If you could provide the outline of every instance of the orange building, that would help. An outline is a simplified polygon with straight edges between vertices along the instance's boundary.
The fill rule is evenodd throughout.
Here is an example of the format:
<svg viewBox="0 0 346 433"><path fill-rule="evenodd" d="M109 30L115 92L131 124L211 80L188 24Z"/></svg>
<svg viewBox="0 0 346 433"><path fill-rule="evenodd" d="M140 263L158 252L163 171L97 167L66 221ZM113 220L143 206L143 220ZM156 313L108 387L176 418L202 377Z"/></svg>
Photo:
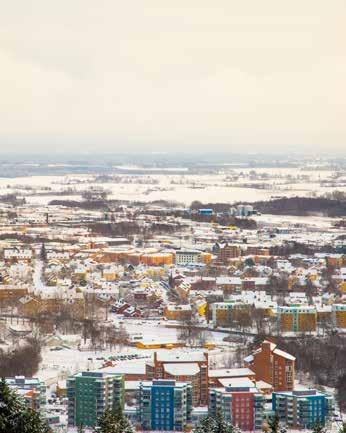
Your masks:
<svg viewBox="0 0 346 433"><path fill-rule="evenodd" d="M332 320L332 312L331 307L327 306L328 307L321 307L317 309L317 319L318 323L320 323L327 322Z"/></svg>
<svg viewBox="0 0 346 433"><path fill-rule="evenodd" d="M280 328L282 332L312 332L316 330L317 324L317 312L315 307L311 306L300 306L278 306L278 319L280 323Z"/></svg>
<svg viewBox="0 0 346 433"><path fill-rule="evenodd" d="M269 341L265 340L260 348L244 359L247 367L256 373L256 381L263 381L272 385L275 392L276 391L290 391L294 389L295 367L295 357L277 348L277 345Z"/></svg>
<svg viewBox="0 0 346 433"><path fill-rule="evenodd" d="M190 305L180 305L170 304L165 307L164 312L164 316L169 320L186 321L191 320L192 314L192 310Z"/></svg>
<svg viewBox="0 0 346 433"><path fill-rule="evenodd" d="M132 248L121 247L115 248L109 248L102 251L101 256L99 260L100 262L105 263L119 262L128 260L128 257L133 254L136 254L136 251Z"/></svg>
<svg viewBox="0 0 346 433"><path fill-rule="evenodd" d="M212 316L213 326L218 327L228 327L236 323L245 323L250 317L251 312L250 305L244 303L239 301L234 302L228 301L224 302L216 302L212 304Z"/></svg>
<svg viewBox="0 0 346 433"><path fill-rule="evenodd" d="M257 245L249 245L247 248L246 253L247 255L260 256L268 256L270 255L270 251L269 248L265 248Z"/></svg>
<svg viewBox="0 0 346 433"><path fill-rule="evenodd" d="M149 266L154 266L169 265L173 264L173 254L171 253L146 253L148 254L143 254L140 259L141 263L142 263Z"/></svg>
<svg viewBox="0 0 346 433"><path fill-rule="evenodd" d="M217 261L223 263L227 263L232 259L237 258L241 256L241 250L239 246L240 245L230 245L226 243L227 244L216 244L213 248L213 252L218 255L217 256Z"/></svg>
<svg viewBox="0 0 346 433"><path fill-rule="evenodd" d="M344 281L340 283L339 289L341 293L346 294L346 281Z"/></svg>
<svg viewBox="0 0 346 433"><path fill-rule="evenodd" d="M63 299L57 298L42 298L38 296L32 296L26 295L19 300L18 304L18 308L21 314L33 318L42 313L46 313L48 317L50 313L51 314L57 314L67 308L71 314L72 317L76 319L84 319L84 314L85 306L83 297L78 297L67 301Z"/></svg>
<svg viewBox="0 0 346 433"><path fill-rule="evenodd" d="M344 259L342 254L333 254L326 256L326 261L327 267L333 267L338 268L342 267L344 263Z"/></svg>
<svg viewBox="0 0 346 433"><path fill-rule="evenodd" d="M5 285L1 285L0 288L0 301L6 301L18 299L23 296L25 296L28 292L27 288L15 286Z"/></svg>
<svg viewBox="0 0 346 433"><path fill-rule="evenodd" d="M332 306L332 314L334 321L336 327L339 328L345 329L346 327L346 304L335 304L333 305Z"/></svg>
<svg viewBox="0 0 346 433"><path fill-rule="evenodd" d="M202 263L207 264L211 263L213 257L211 253L206 252L202 252L200 255L201 261Z"/></svg>
<svg viewBox="0 0 346 433"><path fill-rule="evenodd" d="M99 257L98 261L102 263L110 263L114 262L129 263L135 266L141 263L150 266L156 266L169 265L173 264L174 258L172 253L168 252L156 252L152 250L142 251L138 251L132 248L111 248L103 250Z"/></svg>

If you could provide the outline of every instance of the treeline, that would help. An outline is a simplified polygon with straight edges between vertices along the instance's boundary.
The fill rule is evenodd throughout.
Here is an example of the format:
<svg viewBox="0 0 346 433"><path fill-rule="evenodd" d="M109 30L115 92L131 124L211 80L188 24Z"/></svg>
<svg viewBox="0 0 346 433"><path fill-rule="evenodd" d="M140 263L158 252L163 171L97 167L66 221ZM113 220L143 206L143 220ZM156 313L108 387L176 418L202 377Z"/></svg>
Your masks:
<svg viewBox="0 0 346 433"><path fill-rule="evenodd" d="M134 200L133 205L138 207L153 206L157 206L169 209L176 208L184 208L184 204L173 200L169 200L159 199L160 200L155 200L148 202L135 201Z"/></svg>
<svg viewBox="0 0 346 433"><path fill-rule="evenodd" d="M246 229L253 230L257 229L257 224L255 220L248 218L239 218L231 216L225 214L217 215L218 214L208 215L193 214L186 210L175 210L171 211L163 210L151 210L145 209L140 213L150 215L166 217L168 216L172 216L176 218L188 219L194 221L200 222L215 223L219 224L223 226L228 226L232 225L242 229Z"/></svg>
<svg viewBox="0 0 346 433"><path fill-rule="evenodd" d="M182 204L174 201L158 200L150 202L143 202L137 201L131 202L127 200L117 200L97 199L89 200L84 198L84 200L68 200L58 199L50 201L48 204L52 206L63 206L73 208L77 208L85 210L111 210L120 211L122 206L127 205L125 206L131 205L140 208L141 210L147 206L159 206L165 208L170 209L174 208L178 206L182 206Z"/></svg>
<svg viewBox="0 0 346 433"><path fill-rule="evenodd" d="M253 203L252 204L256 210L262 213L268 214L302 216L321 215L331 217L340 217L346 215L346 200L339 200L320 197L316 198L302 197L291 197L289 198L283 198L267 201L261 201Z"/></svg>
<svg viewBox="0 0 346 433"><path fill-rule="evenodd" d="M77 208L85 210L107 210L110 203L106 201L108 200L85 200L81 201L73 200L53 200L48 203L48 205L55 206L62 206L72 208Z"/></svg>
<svg viewBox="0 0 346 433"><path fill-rule="evenodd" d="M346 192L338 190L333 190L335 191L325 193L323 196L324 197L329 199L342 201L346 201Z"/></svg>
<svg viewBox="0 0 346 433"><path fill-rule="evenodd" d="M18 206L22 205L26 203L25 198L19 198L14 194L10 193L8 194L0 195L0 202L3 203L9 204L13 206Z"/></svg>
<svg viewBox="0 0 346 433"><path fill-rule="evenodd" d="M0 234L0 240L5 240L9 239L16 240L24 244L39 243L57 242L62 243L70 243L72 242L67 240L56 238L58 239L53 239L45 237L39 236L31 236L23 234L14 233L8 232L10 233L6 233Z"/></svg>
<svg viewBox="0 0 346 433"><path fill-rule="evenodd" d="M123 221L125 222L111 223L106 223L100 222L88 224L88 226L94 234L105 236L124 237L141 233L141 227L136 222L132 221Z"/></svg>
<svg viewBox="0 0 346 433"><path fill-rule="evenodd" d="M287 257L294 254L311 255L316 254L314 253L321 252L330 253L334 252L334 248L329 245L322 245L318 248L315 246L311 246L298 242L288 242L281 245L275 245L270 247L270 255L274 256L278 256Z"/></svg>
<svg viewBox="0 0 346 433"><path fill-rule="evenodd" d="M213 209L213 211L217 213L220 212L227 212L231 209L232 205L228 203L203 203L199 201L196 200L192 202L190 206L191 210L206 209Z"/></svg>
<svg viewBox="0 0 346 433"><path fill-rule="evenodd" d="M105 236L116 237L124 237L136 235L140 234L145 236L147 235L149 236L155 234L172 234L184 227L183 225L175 224L170 224L155 222L145 227L139 224L134 221L120 221L122 222L98 223L87 224L94 234Z"/></svg>
<svg viewBox="0 0 346 433"><path fill-rule="evenodd" d="M41 348L40 344L36 339L30 338L23 345L13 348L13 345L9 350L0 350L0 368L1 376L6 377L12 377L20 375L31 377L37 372L41 359Z"/></svg>
<svg viewBox="0 0 346 433"><path fill-rule="evenodd" d="M215 223L219 224L223 226L235 226L241 229L249 230L253 230L257 229L257 225L256 221L250 218L238 218L233 216L223 215L206 215L192 214L187 217L193 221L204 222Z"/></svg>

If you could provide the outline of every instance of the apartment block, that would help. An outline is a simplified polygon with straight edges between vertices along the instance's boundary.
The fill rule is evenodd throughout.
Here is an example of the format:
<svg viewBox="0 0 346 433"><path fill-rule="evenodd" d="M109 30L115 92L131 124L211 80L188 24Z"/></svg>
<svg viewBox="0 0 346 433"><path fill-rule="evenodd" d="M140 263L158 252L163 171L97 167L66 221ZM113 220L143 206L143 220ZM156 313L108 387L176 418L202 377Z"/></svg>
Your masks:
<svg viewBox="0 0 346 433"><path fill-rule="evenodd" d="M201 262L201 253L200 251L190 250L177 250L175 254L175 263L178 265L184 265L197 263Z"/></svg>
<svg viewBox="0 0 346 433"><path fill-rule="evenodd" d="M245 431L261 430L264 416L264 407L265 399L263 395L254 385L252 381L247 378L240 378L236 379L231 379L224 388L214 388L209 391L209 415L214 416L220 411L225 420Z"/></svg>
<svg viewBox="0 0 346 433"><path fill-rule="evenodd" d="M14 247L15 248L5 248L3 252L3 255L6 262L15 262L20 261L29 262L32 260L33 256L33 252L31 249Z"/></svg>
<svg viewBox="0 0 346 433"><path fill-rule="evenodd" d="M23 376L16 376L12 378L5 378L6 382L10 388L15 390L24 400L25 404L30 408L36 410L40 410L46 403L46 388L43 382L42 382L37 378L30 378Z"/></svg>
<svg viewBox="0 0 346 433"><path fill-rule="evenodd" d="M269 249L259 245L248 245L246 249L246 253L247 255L262 256L268 256L270 255L270 251Z"/></svg>
<svg viewBox="0 0 346 433"><path fill-rule="evenodd" d="M334 323L334 324L337 328L341 328L345 329L346 327L346 304L333 304L332 307L332 315Z"/></svg>
<svg viewBox="0 0 346 433"><path fill-rule="evenodd" d="M278 319L280 324L280 328L282 332L311 332L316 331L317 323L317 309L313 306L278 306Z"/></svg>
<svg viewBox="0 0 346 433"><path fill-rule="evenodd" d="M239 245L222 244L216 243L213 248L213 253L217 255L217 258L218 262L225 263L223 264L227 263L232 259L237 258L241 256L241 249L240 249Z"/></svg>
<svg viewBox="0 0 346 433"><path fill-rule="evenodd" d="M334 400L332 396L329 396L313 389L306 389L304 390L298 390L287 392L274 392L272 396L272 409L278 416L280 421L293 428L311 428L318 422L324 425L334 410Z"/></svg>
<svg viewBox="0 0 346 433"><path fill-rule="evenodd" d="M276 344L266 340L264 340L260 348L244 359L246 366L250 369L255 372L257 381L263 381L272 385L275 392L276 391L290 391L294 389L295 367L295 357L279 349Z"/></svg>
<svg viewBox="0 0 346 433"><path fill-rule="evenodd" d="M168 320L187 321L191 320L192 313L192 309L190 304L177 305L173 304L168 304L164 309L164 315Z"/></svg>
<svg viewBox="0 0 346 433"><path fill-rule="evenodd" d="M224 302L217 302L212 305L212 318L213 326L228 327L237 322L241 321L243 316L249 314L250 306L239 301L228 301Z"/></svg>
<svg viewBox="0 0 346 433"><path fill-rule="evenodd" d="M138 415L139 421L143 430L175 431L183 431L191 421L192 405L192 388L190 384L173 380L158 379L158 380L141 382L139 389L139 399Z"/></svg>
<svg viewBox="0 0 346 433"><path fill-rule="evenodd" d="M115 405L119 404L122 408L124 404L124 380L122 375L108 374L101 372L82 372L68 379L67 384L68 410L68 424L73 425L94 426L97 420L107 409L111 409Z"/></svg>

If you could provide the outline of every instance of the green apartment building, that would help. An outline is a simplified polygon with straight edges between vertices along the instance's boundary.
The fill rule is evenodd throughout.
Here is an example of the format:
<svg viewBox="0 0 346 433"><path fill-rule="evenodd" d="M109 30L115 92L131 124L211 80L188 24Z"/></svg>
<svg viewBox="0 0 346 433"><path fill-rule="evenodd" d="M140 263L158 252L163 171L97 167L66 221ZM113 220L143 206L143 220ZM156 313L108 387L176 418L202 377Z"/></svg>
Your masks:
<svg viewBox="0 0 346 433"><path fill-rule="evenodd" d="M124 403L124 380L122 375L110 374L99 372L83 372L69 378L67 382L68 410L68 424L75 426L83 425L84 426L95 426L97 419L107 410L119 404L123 409Z"/></svg>

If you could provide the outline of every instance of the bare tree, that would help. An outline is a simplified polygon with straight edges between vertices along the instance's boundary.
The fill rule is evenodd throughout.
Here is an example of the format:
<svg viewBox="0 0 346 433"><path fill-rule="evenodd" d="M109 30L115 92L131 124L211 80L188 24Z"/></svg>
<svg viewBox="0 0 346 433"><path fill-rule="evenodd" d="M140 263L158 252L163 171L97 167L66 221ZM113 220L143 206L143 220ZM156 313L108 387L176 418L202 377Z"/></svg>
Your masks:
<svg viewBox="0 0 346 433"><path fill-rule="evenodd" d="M18 375L22 375L32 377L37 372L41 359L41 345L38 339L28 338L25 342L25 344L10 349L7 351L0 351L0 367L1 375L11 377Z"/></svg>
<svg viewBox="0 0 346 433"><path fill-rule="evenodd" d="M202 346L206 344L208 340L210 333L204 329L200 327L197 320L194 317L189 320L182 321L182 325L178 332L178 341L191 346Z"/></svg>
<svg viewBox="0 0 346 433"><path fill-rule="evenodd" d="M252 317L256 327L257 334L262 334L264 333L265 325L265 321L266 315L264 310L262 309L257 308L253 307L251 310L251 313L250 313Z"/></svg>

